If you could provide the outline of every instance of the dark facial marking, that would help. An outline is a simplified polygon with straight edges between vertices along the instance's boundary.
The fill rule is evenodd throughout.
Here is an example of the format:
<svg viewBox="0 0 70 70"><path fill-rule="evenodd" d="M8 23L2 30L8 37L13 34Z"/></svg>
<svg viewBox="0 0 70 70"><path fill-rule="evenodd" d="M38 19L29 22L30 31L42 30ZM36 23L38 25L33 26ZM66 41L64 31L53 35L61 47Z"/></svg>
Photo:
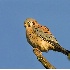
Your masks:
<svg viewBox="0 0 70 70"><path fill-rule="evenodd" d="M32 21L33 25L35 25L34 21L33 23Z"/></svg>

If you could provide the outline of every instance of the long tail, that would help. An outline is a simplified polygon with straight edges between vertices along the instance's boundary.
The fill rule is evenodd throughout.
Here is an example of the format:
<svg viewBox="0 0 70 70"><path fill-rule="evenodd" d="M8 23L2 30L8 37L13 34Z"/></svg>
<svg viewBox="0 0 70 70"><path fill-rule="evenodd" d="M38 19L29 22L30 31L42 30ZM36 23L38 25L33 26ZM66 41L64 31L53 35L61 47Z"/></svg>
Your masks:
<svg viewBox="0 0 70 70"><path fill-rule="evenodd" d="M62 47L57 43L54 45L54 49L52 50L56 51L61 52L66 55L67 55L67 56L70 61L70 51L65 49Z"/></svg>

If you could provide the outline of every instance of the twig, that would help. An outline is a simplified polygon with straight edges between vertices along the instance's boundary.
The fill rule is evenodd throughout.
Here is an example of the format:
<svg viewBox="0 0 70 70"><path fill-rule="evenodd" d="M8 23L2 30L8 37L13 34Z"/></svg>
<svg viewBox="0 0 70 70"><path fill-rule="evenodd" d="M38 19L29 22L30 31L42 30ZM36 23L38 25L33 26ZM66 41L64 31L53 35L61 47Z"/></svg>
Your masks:
<svg viewBox="0 0 70 70"><path fill-rule="evenodd" d="M44 58L46 57L43 57L42 53L39 49L35 48L33 48L33 51L34 53L37 57L38 61L40 61L45 68L48 69L57 69L47 61L48 60Z"/></svg>

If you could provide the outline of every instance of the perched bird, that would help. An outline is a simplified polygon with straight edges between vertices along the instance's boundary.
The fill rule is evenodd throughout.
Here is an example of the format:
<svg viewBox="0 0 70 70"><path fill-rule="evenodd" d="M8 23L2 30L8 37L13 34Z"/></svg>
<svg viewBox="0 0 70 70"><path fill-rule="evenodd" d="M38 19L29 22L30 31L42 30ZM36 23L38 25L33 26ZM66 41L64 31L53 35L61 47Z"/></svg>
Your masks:
<svg viewBox="0 0 70 70"><path fill-rule="evenodd" d="M33 48L37 48L38 49L42 52L46 52L50 50L61 52L66 55L68 56L69 59L70 57L70 51L69 51L65 49L61 46L59 44L55 37L53 36L49 29L48 27L47 29L47 27L40 24L34 19L32 18L27 18L24 22L24 26L26 29L26 37L28 42Z"/></svg>

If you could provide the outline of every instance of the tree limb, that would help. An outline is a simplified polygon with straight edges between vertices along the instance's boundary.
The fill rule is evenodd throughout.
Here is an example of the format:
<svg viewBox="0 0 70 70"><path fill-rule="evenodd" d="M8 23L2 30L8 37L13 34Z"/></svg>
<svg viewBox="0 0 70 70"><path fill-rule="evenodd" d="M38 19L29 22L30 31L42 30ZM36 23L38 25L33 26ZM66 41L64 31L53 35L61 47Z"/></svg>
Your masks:
<svg viewBox="0 0 70 70"><path fill-rule="evenodd" d="M34 53L37 57L38 61L40 61L45 68L48 69L57 69L47 61L47 58L46 60L44 56L43 58L42 52L37 48L33 48L33 51Z"/></svg>

